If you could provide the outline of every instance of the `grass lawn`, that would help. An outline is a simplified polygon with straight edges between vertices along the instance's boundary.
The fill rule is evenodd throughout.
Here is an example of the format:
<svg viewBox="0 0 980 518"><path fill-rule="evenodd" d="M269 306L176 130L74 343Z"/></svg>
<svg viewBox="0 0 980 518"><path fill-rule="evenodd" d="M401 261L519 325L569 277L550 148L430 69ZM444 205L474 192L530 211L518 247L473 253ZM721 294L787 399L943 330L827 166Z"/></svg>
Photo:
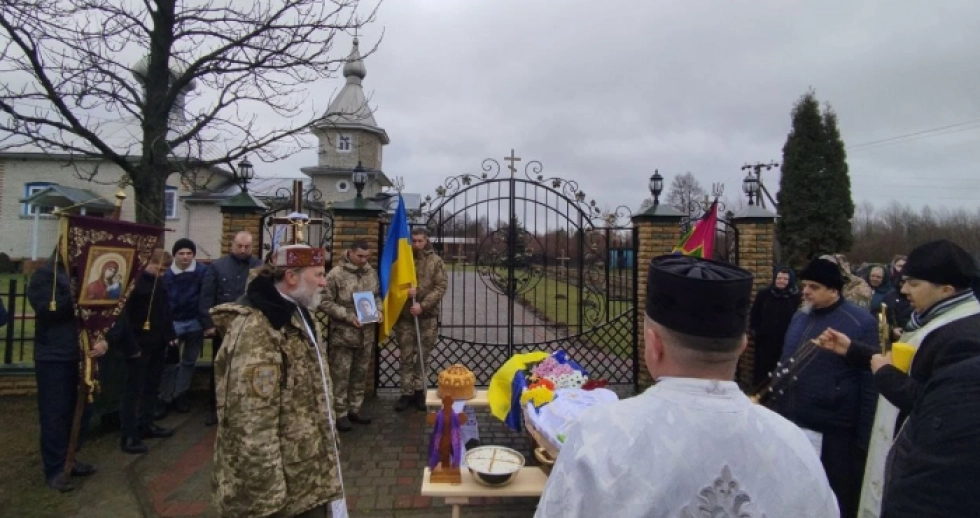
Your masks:
<svg viewBox="0 0 980 518"><path fill-rule="evenodd" d="M71 493L62 495L47 487L43 478L39 448L39 430L36 399L32 397L0 397L0 406L3 410L4 425L0 429L0 481L0 515L24 518L41 518L70 516L77 511L75 499ZM82 460L102 458L114 449L117 437L115 433L97 432L89 435L91 439L86 443L80 456Z"/></svg>
<svg viewBox="0 0 980 518"><path fill-rule="evenodd" d="M548 279L541 282L525 295L525 299L551 321L561 323L569 327L571 333L576 331L580 322L580 308L579 289L573 285L552 279ZM608 315L613 322L610 329L602 335L610 338L594 344L602 348L606 353L622 357L632 356L632 331L627 321L615 319L632 306L629 302L601 300L601 304L609 304ZM587 329L594 325L594 320L587 315L582 325ZM603 324L608 322L606 309L601 307L602 313L598 320ZM587 302L593 297L586 297Z"/></svg>

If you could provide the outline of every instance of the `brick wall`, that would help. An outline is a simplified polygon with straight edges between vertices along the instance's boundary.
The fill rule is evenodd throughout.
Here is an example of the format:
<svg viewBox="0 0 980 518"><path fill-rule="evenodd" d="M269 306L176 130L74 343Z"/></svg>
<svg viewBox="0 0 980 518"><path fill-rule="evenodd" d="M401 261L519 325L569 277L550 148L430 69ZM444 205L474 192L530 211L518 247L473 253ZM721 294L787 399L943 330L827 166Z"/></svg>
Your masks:
<svg viewBox="0 0 980 518"><path fill-rule="evenodd" d="M638 267L637 276L638 291L637 292L636 321L638 337L638 384L641 391L654 383L645 364L644 347L644 333L645 309L647 289L647 266L653 257L669 253L681 238L680 225L680 216L675 217L671 216L662 218L637 216L634 220L634 230L638 237L637 263Z"/></svg>
<svg viewBox="0 0 980 518"><path fill-rule="evenodd" d="M771 219L750 218L740 219L736 218L734 222L739 232L739 266L748 270L754 275L754 283L752 296L753 300L757 291L770 283L773 265L773 251L775 222ZM754 343L750 340L748 345L739 362L739 381L743 388L747 390L751 389L755 352Z"/></svg>

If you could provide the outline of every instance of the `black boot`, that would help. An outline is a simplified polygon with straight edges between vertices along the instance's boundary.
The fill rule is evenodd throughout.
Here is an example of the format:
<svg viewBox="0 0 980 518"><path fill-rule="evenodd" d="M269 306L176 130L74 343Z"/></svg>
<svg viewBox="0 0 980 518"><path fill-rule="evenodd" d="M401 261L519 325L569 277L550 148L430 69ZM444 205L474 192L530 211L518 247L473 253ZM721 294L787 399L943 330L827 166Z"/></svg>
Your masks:
<svg viewBox="0 0 980 518"><path fill-rule="evenodd" d="M350 421L346 415L336 420L336 427L338 431L344 432L352 430L352 426Z"/></svg>
<svg viewBox="0 0 980 518"><path fill-rule="evenodd" d="M167 438L173 436L175 432L175 430L171 428L165 428L154 424L150 424L140 428L139 432L141 438Z"/></svg>
<svg viewBox="0 0 980 518"><path fill-rule="evenodd" d="M97 472L97 469L93 466L89 464L76 460L71 471L71 476L79 477L83 477L90 476Z"/></svg>
<svg viewBox="0 0 980 518"><path fill-rule="evenodd" d="M185 393L176 397L173 402L173 409L178 413L185 414L189 412L190 410L187 394Z"/></svg>
<svg viewBox="0 0 980 518"><path fill-rule="evenodd" d="M121 442L121 448L123 452L131 454L141 454L147 452L147 447L139 437L124 437Z"/></svg>
<svg viewBox="0 0 980 518"><path fill-rule="evenodd" d="M419 390L414 393L413 397L415 406L418 410L423 412L427 410L426 401L426 390Z"/></svg>
<svg viewBox="0 0 980 518"><path fill-rule="evenodd" d="M63 472L54 476L47 480L47 485L51 488L63 493L72 491L74 487Z"/></svg>
<svg viewBox="0 0 980 518"><path fill-rule="evenodd" d="M209 427L218 424L218 418L216 410L209 410L208 415L205 422L205 426Z"/></svg>
<svg viewBox="0 0 980 518"><path fill-rule="evenodd" d="M396 412L402 412L408 408L412 404L414 396L410 395L402 395L398 400L394 408Z"/></svg>
<svg viewBox="0 0 980 518"><path fill-rule="evenodd" d="M371 418L363 415L358 412L348 412L348 418L350 422L363 425L367 425L373 422Z"/></svg>
<svg viewBox="0 0 980 518"><path fill-rule="evenodd" d="M169 413L169 403L161 399L158 399L155 405L153 416L154 421L164 419Z"/></svg>

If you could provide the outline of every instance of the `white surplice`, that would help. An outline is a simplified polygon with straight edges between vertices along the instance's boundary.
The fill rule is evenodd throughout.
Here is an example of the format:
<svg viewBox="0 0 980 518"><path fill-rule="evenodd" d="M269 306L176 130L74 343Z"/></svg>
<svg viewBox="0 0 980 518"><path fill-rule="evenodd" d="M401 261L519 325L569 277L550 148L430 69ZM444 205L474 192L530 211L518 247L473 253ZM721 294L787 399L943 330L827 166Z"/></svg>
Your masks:
<svg viewBox="0 0 980 518"><path fill-rule="evenodd" d="M886 475L885 470L888 453L894 441L897 419L899 415L899 409L882 396L879 396L871 436L863 481L858 514L859 518L876 518L880 517ZM902 335L902 342L911 345L916 350L930 333L954 321L980 313L980 303L976 300L970 300L957 306L920 328ZM913 354L912 364L915 358Z"/></svg>
<svg viewBox="0 0 980 518"><path fill-rule="evenodd" d="M638 396L586 410L571 427L539 503L536 518L654 517L689 518L708 516L823 518L839 517L838 506L817 454L802 431L789 421L763 407L752 403L733 382L683 378L661 378L658 383Z"/></svg>

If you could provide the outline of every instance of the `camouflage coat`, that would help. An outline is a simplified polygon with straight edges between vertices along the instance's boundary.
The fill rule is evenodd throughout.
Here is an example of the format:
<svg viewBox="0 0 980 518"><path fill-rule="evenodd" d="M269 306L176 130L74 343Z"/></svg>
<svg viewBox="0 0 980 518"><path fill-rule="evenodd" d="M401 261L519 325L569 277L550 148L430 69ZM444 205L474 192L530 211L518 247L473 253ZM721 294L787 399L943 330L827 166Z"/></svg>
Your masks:
<svg viewBox="0 0 980 518"><path fill-rule="evenodd" d="M423 319L434 318L439 316L441 302L447 290L448 280L443 261L429 245L421 252L413 251L416 274L418 283L416 301L422 306L422 312L419 318ZM411 318L410 310L411 304L404 305L402 316Z"/></svg>
<svg viewBox="0 0 980 518"><path fill-rule="evenodd" d="M342 497L342 490L337 453L337 437L327 401L331 401L332 388L324 357L322 369L301 314L296 305L282 298L269 276L259 275L248 287L246 295L236 302L219 305L211 310L213 320L224 341L214 363L219 419L212 476L213 500L219 516L240 517L293 516ZM311 329L319 336L314 319Z"/></svg>
<svg viewBox="0 0 980 518"><path fill-rule="evenodd" d="M375 343L375 334L377 326L373 324L367 324L358 329L351 322L357 318L353 297L354 292L370 291L374 294L376 307L381 308L379 277L374 268L368 263L361 267L356 267L344 253L339 262L326 276L326 292L320 307L329 317L329 345L349 348L370 347Z"/></svg>

